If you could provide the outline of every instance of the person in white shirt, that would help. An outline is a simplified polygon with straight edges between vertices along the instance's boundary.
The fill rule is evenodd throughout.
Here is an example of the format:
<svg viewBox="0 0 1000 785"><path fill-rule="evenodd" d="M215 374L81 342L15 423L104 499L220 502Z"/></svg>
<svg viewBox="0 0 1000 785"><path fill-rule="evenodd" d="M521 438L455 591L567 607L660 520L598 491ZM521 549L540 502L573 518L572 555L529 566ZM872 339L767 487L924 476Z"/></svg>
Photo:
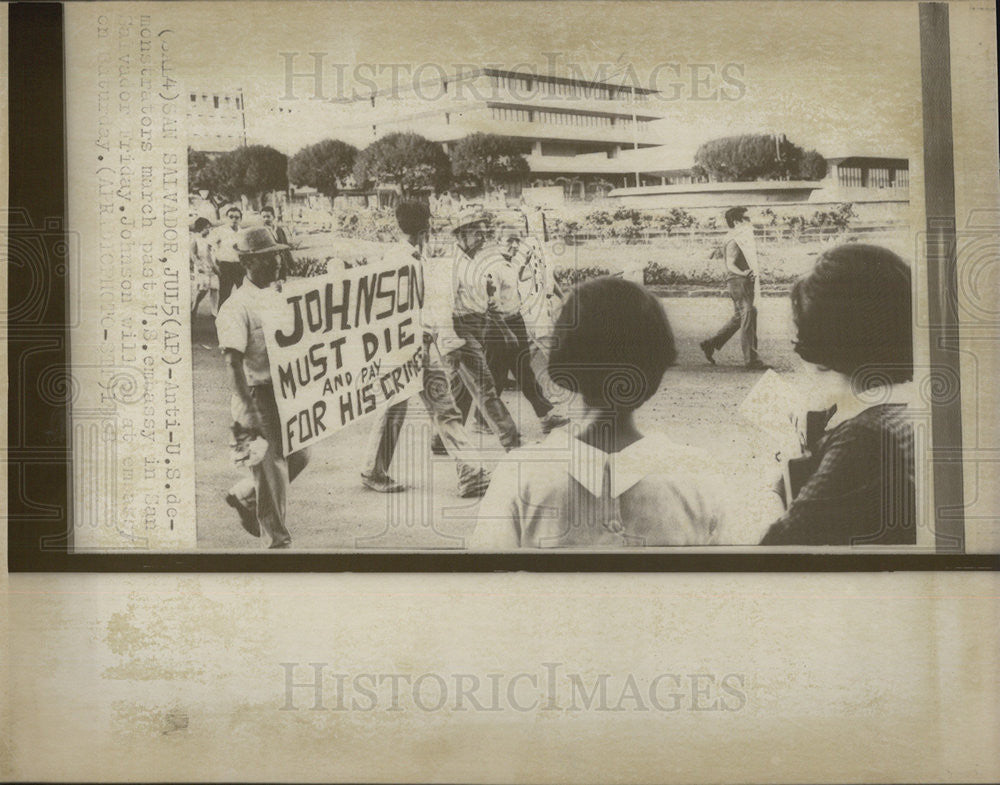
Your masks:
<svg viewBox="0 0 1000 785"><path fill-rule="evenodd" d="M263 459L252 466L253 479L239 482L230 489L225 498L226 502L237 511L244 529L256 536L266 532L270 539L270 548L288 548L292 540L286 524L287 493L289 484L307 465L309 458L308 448L301 449L287 456L283 454L280 417L274 392L264 337L261 315L272 303L278 264L278 254L287 247L276 243L266 227L255 227L240 231L235 244L247 273L245 280L220 307L216 322L219 345L224 357L232 393L231 410L235 432L266 440L267 446Z"/></svg>
<svg viewBox="0 0 1000 785"><path fill-rule="evenodd" d="M234 289L242 283L244 276L244 268L235 247L241 227L242 217L242 210L233 204L226 211L227 223L217 227L212 235L212 249L219 273L219 308L223 305Z"/></svg>
<svg viewBox="0 0 1000 785"><path fill-rule="evenodd" d="M725 515L719 500L719 483L712 483L711 456L677 443L660 434L643 435L635 423L634 412L657 391L664 373L677 357L668 319L659 301L637 284L606 276L582 284L570 293L556 321L555 334L558 340L550 358L550 372L554 382L578 393L580 401L569 427L554 431L542 444L511 452L495 470L492 485L480 505L477 525L467 544L470 549L505 551L520 548L597 548L716 544Z"/></svg>
<svg viewBox="0 0 1000 785"><path fill-rule="evenodd" d="M483 267L487 280L490 310L494 328L487 331L485 344L486 356L498 391L502 391L509 373L513 374L515 381L540 421L544 434L567 424L568 419L553 411L554 406L546 396L531 366L532 344L524 314L529 313L536 319L536 299L545 299L544 282L534 281L539 270L534 255L536 249L520 238L520 233L516 228L506 227L501 232L501 246L497 250L485 253ZM529 299L524 296L538 283L540 298L531 291Z"/></svg>
<svg viewBox="0 0 1000 785"><path fill-rule="evenodd" d="M191 232L190 259L192 279L191 302L191 314L193 319L202 300L208 295L213 317L218 313L218 295L219 285L218 274L212 253L212 246L208 239L211 229L211 223L207 218L199 217L195 222Z"/></svg>
<svg viewBox="0 0 1000 785"><path fill-rule="evenodd" d="M268 228L277 243L285 245L291 248L295 246L291 230L277 220L274 208L270 206L264 206L261 210L261 219L264 226ZM278 280L285 280L291 269L294 261L291 250L281 251L279 258L279 265Z"/></svg>
<svg viewBox="0 0 1000 785"><path fill-rule="evenodd" d="M508 451L520 446L520 435L516 424L497 390L485 355L484 344L489 326L490 296L487 289L487 268L491 260L482 254L489 232L490 218L482 211L471 209L459 214L452 230L455 237L455 253L453 269L454 290L453 321L455 333L463 342L461 346L448 354L448 361L452 371L452 392L459 407L466 418L474 403L479 408L498 437L504 449Z"/></svg>
<svg viewBox="0 0 1000 785"><path fill-rule="evenodd" d="M759 359L757 348L757 309L755 302L760 298L759 268L756 244L751 223L745 207L733 207L726 211L725 219L730 230L724 240L724 256L727 286L734 305L734 314L715 335L701 342L700 346L708 361L715 365L714 354L723 347L736 332L740 332L743 357L746 368L753 370L765 370L768 366Z"/></svg>
<svg viewBox="0 0 1000 785"><path fill-rule="evenodd" d="M467 460L473 449L464 426L464 418L454 400L449 368L445 358L465 343L455 333L452 323L453 295L451 266L446 259L428 259L422 254L429 227L430 213L426 205L413 201L403 201L396 208L396 219L405 239L389 252L403 263L410 264L415 259L421 262L424 280L424 301L421 314L426 354L421 399L446 450L456 461L459 496L464 497L480 497L489 485L491 475L482 466ZM408 400L385 408L376 419L369 438L361 476L364 487L378 492L391 493L405 490L405 486L393 479L389 472L408 407Z"/></svg>

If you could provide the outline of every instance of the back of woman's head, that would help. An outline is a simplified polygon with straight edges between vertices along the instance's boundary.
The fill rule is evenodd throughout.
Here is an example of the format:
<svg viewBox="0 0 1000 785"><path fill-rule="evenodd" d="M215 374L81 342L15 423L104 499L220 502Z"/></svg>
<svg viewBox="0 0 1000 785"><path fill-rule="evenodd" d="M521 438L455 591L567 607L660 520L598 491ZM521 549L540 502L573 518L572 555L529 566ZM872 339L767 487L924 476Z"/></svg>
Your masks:
<svg viewBox="0 0 1000 785"><path fill-rule="evenodd" d="M407 235L416 235L428 229L431 214L429 208L425 203L414 200L407 200L399 203L395 211L397 222L402 232Z"/></svg>
<svg viewBox="0 0 1000 785"><path fill-rule="evenodd" d="M674 338L665 312L659 301L640 286L622 279L603 277L579 285L570 292L557 318L554 332L556 344L549 361L549 371L553 382L566 389L580 393L588 406L632 410L639 407L656 392L666 369L676 361Z"/></svg>
<svg viewBox="0 0 1000 785"><path fill-rule="evenodd" d="M795 350L807 362L826 367L854 378L863 387L885 382L899 383L911 380L913 375L911 276L909 267L899 256L882 247L852 243L839 246L821 254L812 271L795 282L791 294L794 320L797 328Z"/></svg>

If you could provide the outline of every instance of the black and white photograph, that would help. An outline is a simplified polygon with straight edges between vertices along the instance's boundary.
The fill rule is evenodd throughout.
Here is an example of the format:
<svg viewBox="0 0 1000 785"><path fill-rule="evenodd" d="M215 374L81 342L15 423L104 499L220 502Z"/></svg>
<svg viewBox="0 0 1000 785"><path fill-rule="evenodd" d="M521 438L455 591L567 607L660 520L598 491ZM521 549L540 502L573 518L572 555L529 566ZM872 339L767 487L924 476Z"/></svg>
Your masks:
<svg viewBox="0 0 1000 785"><path fill-rule="evenodd" d="M467 549L493 551L723 546L787 546L934 550L939 544L927 499L929 475L913 434L928 422L931 396L952 380L927 371L926 332L915 334L913 269L924 236L910 181L922 173L920 41L916 6L904 4L753 6L711 3L688 6L624 5L598 26L584 3L525 25L521 6L414 7L410 34L390 38L355 5L318 12L330 24L254 26L255 47L222 37L190 71L183 91L189 199L191 339L199 549Z"/></svg>
<svg viewBox="0 0 1000 785"><path fill-rule="evenodd" d="M0 143L9 169L1 179L5 396L0 549L6 555L0 615L0 780L13 782L860 783L999 782L1000 456L1000 173L995 2L895 0L608 0L44 2L0 4Z"/></svg>

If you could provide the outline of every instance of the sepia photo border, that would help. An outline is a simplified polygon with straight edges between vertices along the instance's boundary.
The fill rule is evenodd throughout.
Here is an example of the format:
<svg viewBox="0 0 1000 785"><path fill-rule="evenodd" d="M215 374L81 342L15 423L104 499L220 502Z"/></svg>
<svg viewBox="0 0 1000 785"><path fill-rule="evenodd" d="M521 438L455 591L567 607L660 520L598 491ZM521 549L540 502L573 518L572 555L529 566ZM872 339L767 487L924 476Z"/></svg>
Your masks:
<svg viewBox="0 0 1000 785"><path fill-rule="evenodd" d="M580 552L522 552L502 554L473 554L461 551L232 553L198 551L71 553L72 466L67 389L50 389L39 376L49 367L71 368L67 291L73 280L68 267L63 7L53 2L10 5L9 10L10 200L8 238L39 249L42 269L26 264L7 264L9 303L5 332L9 370L8 442L6 449L8 484L8 568L10 572L479 572L522 570L540 572L811 572L922 570L996 570L997 556L964 554L962 394L931 401L936 552L779 552L762 548L749 552ZM955 189L952 131L950 50L947 2L919 4L923 115L930 362L958 380L960 371ZM39 301L43 307L23 308L18 305Z"/></svg>

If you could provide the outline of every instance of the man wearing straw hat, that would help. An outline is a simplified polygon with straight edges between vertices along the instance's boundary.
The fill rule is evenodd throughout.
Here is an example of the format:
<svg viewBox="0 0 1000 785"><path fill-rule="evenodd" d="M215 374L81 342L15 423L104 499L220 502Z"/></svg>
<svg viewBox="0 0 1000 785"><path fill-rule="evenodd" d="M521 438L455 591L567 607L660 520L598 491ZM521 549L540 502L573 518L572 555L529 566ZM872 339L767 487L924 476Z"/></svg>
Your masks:
<svg viewBox="0 0 1000 785"><path fill-rule="evenodd" d="M421 262L425 293L421 317L425 340L426 360L420 397L446 450L456 461L459 494L462 498L483 496L489 486L490 473L469 457L474 451L464 426L464 419L453 397L450 379L452 372L446 357L464 343L455 333L453 325L453 278L446 259L427 259L423 253L430 222L430 211L424 203L404 200L396 209L396 218L404 240L389 252L403 263ZM389 473L409 402L405 400L383 410L377 419L369 438L361 476L364 487L377 492L392 493L405 490L405 486L393 479Z"/></svg>
<svg viewBox="0 0 1000 785"><path fill-rule="evenodd" d="M240 230L233 247L246 273L243 282L219 308L216 325L220 348L223 353L232 394L231 405L236 450L253 475L234 485L224 499L240 516L241 525L252 535L268 534L271 548L288 548L292 540L286 525L287 485L308 465L308 449L302 449L288 456L283 455L280 418L273 388L262 326L262 312L269 307L278 270L279 254L289 247L276 242L268 228L261 226Z"/></svg>
<svg viewBox="0 0 1000 785"><path fill-rule="evenodd" d="M454 332L463 343L447 355L454 369L453 380L453 394L466 417L474 401L498 437L505 450L509 451L520 446L520 434L494 383L484 350L485 336L489 326L490 295L487 289L488 268L490 260L479 257L489 235L490 218L485 212L469 208L460 213L452 229L456 245L456 258L453 272L454 290Z"/></svg>

